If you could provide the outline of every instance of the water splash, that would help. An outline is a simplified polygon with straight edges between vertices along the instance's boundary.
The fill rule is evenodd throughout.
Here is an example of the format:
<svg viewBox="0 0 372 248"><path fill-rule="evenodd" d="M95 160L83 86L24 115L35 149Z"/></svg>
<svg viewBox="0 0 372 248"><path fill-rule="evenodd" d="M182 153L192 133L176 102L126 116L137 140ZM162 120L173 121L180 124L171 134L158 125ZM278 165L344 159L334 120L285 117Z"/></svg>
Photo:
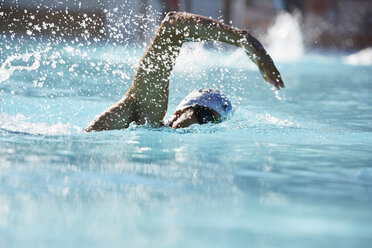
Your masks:
<svg viewBox="0 0 372 248"><path fill-rule="evenodd" d="M351 65L366 65L364 66L372 65L372 47L368 48L367 48L355 53L348 56L345 56L343 59L344 63Z"/></svg>
<svg viewBox="0 0 372 248"><path fill-rule="evenodd" d="M231 54L226 58L224 60L224 64L228 67L242 68L247 69L253 71L258 71L258 67L250 60L246 53L243 49L238 48Z"/></svg>
<svg viewBox="0 0 372 248"><path fill-rule="evenodd" d="M30 71L39 69L41 56L39 52L34 52L36 53L32 53L18 54L9 56L1 66L0 69L0 83L10 78L13 73L17 70L20 71L25 70ZM19 62L23 62L27 65L13 65L13 61L14 63ZM33 61L31 65L27 64L28 62L32 61L32 57Z"/></svg>
<svg viewBox="0 0 372 248"><path fill-rule="evenodd" d="M274 93L275 94L275 98L279 101L286 101L286 95L284 91L280 91L278 90L274 87L271 88L271 89Z"/></svg>
<svg viewBox="0 0 372 248"><path fill-rule="evenodd" d="M304 48L302 35L301 30L299 23L299 16L295 15L294 16L288 13L282 13L278 15L274 24L268 31L266 39L269 54L272 56L275 61L288 61L295 60L301 58L304 54Z"/></svg>
<svg viewBox="0 0 372 248"><path fill-rule="evenodd" d="M176 61L176 64L174 70L180 72L189 71L187 72L201 71L208 63L211 57L211 55L208 50L204 48L202 43L188 42L183 45L179 55Z"/></svg>
<svg viewBox="0 0 372 248"><path fill-rule="evenodd" d="M71 134L73 129L80 130L80 128L74 127L69 123L65 124L59 122L56 124L49 125L45 123L37 122L32 122L26 117L23 114L11 115L4 113L0 114L0 129L6 130L12 132L32 134L51 135Z"/></svg>
<svg viewBox="0 0 372 248"><path fill-rule="evenodd" d="M246 69L254 71L258 71L257 67L249 58L243 49L233 47L233 50L227 52L225 48L226 44L221 44L216 42L212 48L205 48L205 42L188 42L183 45L180 53L177 59L175 70L183 72L187 71L190 72L196 72L205 70L206 67L211 66L218 67L218 66L238 68Z"/></svg>
<svg viewBox="0 0 372 248"><path fill-rule="evenodd" d="M299 124L298 124L294 122L289 119L283 119L275 117L267 113L263 114L258 114L256 117L256 122L268 125L272 125L280 127L299 127Z"/></svg>

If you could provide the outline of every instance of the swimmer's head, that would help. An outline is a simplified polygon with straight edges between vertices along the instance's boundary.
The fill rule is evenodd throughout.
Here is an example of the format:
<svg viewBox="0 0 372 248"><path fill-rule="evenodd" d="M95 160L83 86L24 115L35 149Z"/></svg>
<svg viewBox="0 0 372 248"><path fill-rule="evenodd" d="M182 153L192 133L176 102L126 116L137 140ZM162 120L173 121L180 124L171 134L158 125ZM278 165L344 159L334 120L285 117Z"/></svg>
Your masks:
<svg viewBox="0 0 372 248"><path fill-rule="evenodd" d="M169 118L165 122L165 124L173 128L184 128L194 124L215 123L220 122L232 109L231 103L227 96L219 90L207 88L194 91L184 98L178 106L175 113Z"/></svg>

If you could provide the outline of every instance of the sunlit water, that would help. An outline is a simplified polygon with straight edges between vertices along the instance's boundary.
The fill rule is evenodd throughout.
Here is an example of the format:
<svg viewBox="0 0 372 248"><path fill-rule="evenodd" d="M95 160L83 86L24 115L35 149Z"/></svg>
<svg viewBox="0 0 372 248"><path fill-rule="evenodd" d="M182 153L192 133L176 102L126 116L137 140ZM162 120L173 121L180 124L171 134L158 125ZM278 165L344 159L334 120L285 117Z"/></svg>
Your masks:
<svg viewBox="0 0 372 248"><path fill-rule="evenodd" d="M181 130L132 125L128 130L87 133L81 131L95 116L118 100L130 86L135 68L145 48L132 46L124 47L101 43L84 44L68 41L60 43L22 39L22 44L6 38L1 44L0 71L0 247L276 247L368 247L372 241L372 102L372 67L345 63L346 56L337 54L308 54L300 58L277 62L287 87L277 94L261 77L255 67L241 50L208 48L194 44L184 47L171 78L168 116L190 91L203 87L219 88L231 98L235 111L222 124L197 125Z"/></svg>

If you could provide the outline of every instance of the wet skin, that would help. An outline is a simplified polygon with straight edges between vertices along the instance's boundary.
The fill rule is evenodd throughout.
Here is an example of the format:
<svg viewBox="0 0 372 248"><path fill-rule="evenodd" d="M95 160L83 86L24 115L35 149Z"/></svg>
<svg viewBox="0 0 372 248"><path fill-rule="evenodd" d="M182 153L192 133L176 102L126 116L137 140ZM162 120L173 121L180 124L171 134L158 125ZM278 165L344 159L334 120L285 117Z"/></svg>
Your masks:
<svg viewBox="0 0 372 248"><path fill-rule="evenodd" d="M279 72L275 66L273 61L260 42L245 30L237 29L213 19L188 13L170 12L164 19L159 27L158 31L149 47L142 58L134 76L133 83L122 99L95 118L88 126L85 130L88 132L127 128L132 121L139 125L148 123L154 126L160 126L167 111L169 90L169 77L174 66L182 46L186 41L218 41L243 48L252 61L257 65L264 79L278 89L284 86L282 79ZM172 123L168 126L175 128L186 127L196 122L190 110L184 110L184 113L175 113L169 118L176 118L171 122L167 120L165 123ZM177 122L177 118L182 118L178 121Z"/></svg>
<svg viewBox="0 0 372 248"><path fill-rule="evenodd" d="M193 124L199 124L199 120L198 119L195 111L192 107L190 107L180 110L178 110L174 113L168 119L164 121L164 125L168 126L172 128L184 128L188 127ZM217 112L211 109L215 118L218 120L221 118L221 115Z"/></svg>

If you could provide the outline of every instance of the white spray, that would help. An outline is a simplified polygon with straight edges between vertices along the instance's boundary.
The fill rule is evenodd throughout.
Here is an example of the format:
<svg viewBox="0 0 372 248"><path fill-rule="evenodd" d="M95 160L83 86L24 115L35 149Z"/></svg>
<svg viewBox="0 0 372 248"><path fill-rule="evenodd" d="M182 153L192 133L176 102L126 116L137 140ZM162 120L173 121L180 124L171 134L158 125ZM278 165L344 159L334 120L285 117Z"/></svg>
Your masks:
<svg viewBox="0 0 372 248"><path fill-rule="evenodd" d="M278 15L274 24L268 31L266 39L267 47L269 53L275 61L289 61L298 59L302 57L304 53L304 48L302 35L301 30L299 23L299 16L286 13L282 13Z"/></svg>

